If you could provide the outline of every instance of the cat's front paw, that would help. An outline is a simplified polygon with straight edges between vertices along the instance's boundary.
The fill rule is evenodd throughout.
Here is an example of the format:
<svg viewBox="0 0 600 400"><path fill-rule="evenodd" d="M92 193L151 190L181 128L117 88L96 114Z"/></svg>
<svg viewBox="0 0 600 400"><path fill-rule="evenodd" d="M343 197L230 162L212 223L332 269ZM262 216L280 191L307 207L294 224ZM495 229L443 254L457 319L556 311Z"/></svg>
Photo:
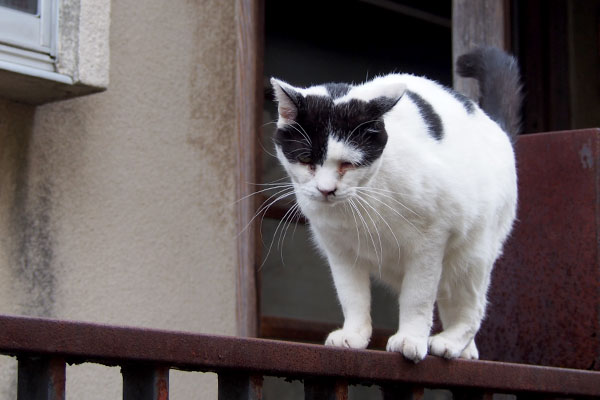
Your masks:
<svg viewBox="0 0 600 400"><path fill-rule="evenodd" d="M460 358L469 359L474 360L479 359L479 355L478 350L474 341L473 339L468 346L463 350L460 356Z"/></svg>
<svg viewBox="0 0 600 400"><path fill-rule="evenodd" d="M452 359L460 357L469 359L474 358L478 358L478 353L473 341L472 348L468 346L466 348L462 342L459 342L446 338L440 334L429 337L429 350L431 354L448 359Z"/></svg>
<svg viewBox="0 0 600 400"><path fill-rule="evenodd" d="M399 333L397 333L390 337L387 343L386 350L392 352L398 352L404 354L402 355L416 363L424 359L427 354L427 337L412 336Z"/></svg>
<svg viewBox="0 0 600 400"><path fill-rule="evenodd" d="M368 347L370 337L365 337L358 333L346 330L340 329L330 333L325 341L325 345L330 346L342 347L346 348L359 349L364 349Z"/></svg>

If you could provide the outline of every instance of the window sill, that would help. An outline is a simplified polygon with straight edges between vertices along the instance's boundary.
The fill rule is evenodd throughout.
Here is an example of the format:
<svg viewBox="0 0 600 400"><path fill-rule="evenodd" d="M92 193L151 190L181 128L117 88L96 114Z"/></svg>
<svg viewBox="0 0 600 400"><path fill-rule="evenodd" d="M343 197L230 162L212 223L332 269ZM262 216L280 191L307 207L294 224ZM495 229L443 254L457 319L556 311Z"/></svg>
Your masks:
<svg viewBox="0 0 600 400"><path fill-rule="evenodd" d="M37 105L103 91L107 89L109 80L109 48L110 0L62 0L57 11L58 21L55 37L55 53L49 54L23 49L6 43L0 45L0 97L23 103Z"/></svg>

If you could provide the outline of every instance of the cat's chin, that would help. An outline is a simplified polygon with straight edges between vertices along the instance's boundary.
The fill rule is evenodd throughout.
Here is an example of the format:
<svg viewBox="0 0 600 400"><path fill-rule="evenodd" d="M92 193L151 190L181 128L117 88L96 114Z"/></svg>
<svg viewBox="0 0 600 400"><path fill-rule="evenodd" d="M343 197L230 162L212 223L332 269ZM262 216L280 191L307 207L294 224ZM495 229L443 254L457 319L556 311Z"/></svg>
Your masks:
<svg viewBox="0 0 600 400"><path fill-rule="evenodd" d="M343 204L346 203L347 197L339 198L341 197L327 198L326 198L322 196L317 196L309 198L309 201L317 206L326 207L335 207Z"/></svg>
<svg viewBox="0 0 600 400"><path fill-rule="evenodd" d="M322 196L303 196L303 201L301 202L304 209L311 209L315 211L326 209L328 210L337 208L342 206L347 203L347 197L330 198L326 198Z"/></svg>

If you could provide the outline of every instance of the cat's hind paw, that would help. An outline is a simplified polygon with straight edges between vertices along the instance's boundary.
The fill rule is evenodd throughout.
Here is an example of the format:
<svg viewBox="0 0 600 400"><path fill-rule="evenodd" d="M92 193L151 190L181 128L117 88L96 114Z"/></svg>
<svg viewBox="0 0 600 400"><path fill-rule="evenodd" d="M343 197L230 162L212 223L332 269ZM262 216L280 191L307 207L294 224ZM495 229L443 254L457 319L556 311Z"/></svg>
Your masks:
<svg viewBox="0 0 600 400"><path fill-rule="evenodd" d="M390 352L399 352L405 357L416 363L424 359L427 354L427 337L411 336L398 333L390 337L387 343L386 350Z"/></svg>
<svg viewBox="0 0 600 400"><path fill-rule="evenodd" d="M366 338L358 333L341 329L329 333L324 345L331 346L348 348L357 349L363 349L367 348L370 338Z"/></svg>
<svg viewBox="0 0 600 400"><path fill-rule="evenodd" d="M429 350L430 354L434 355L448 359L452 359L457 358L463 353L463 350L466 350L463 343L461 343L447 339L441 335L435 335L429 338Z"/></svg>

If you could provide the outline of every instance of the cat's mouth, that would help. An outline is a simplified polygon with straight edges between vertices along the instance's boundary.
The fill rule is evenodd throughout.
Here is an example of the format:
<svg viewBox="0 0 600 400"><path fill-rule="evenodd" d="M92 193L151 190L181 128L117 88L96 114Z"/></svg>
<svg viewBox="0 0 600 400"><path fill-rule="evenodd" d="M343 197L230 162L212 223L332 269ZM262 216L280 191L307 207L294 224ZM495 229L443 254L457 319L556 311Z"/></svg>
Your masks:
<svg viewBox="0 0 600 400"><path fill-rule="evenodd" d="M347 200L348 196L343 194L342 195L338 194L331 194L326 196L321 194L312 194L308 197L314 202L325 205L334 206L342 203Z"/></svg>
<svg viewBox="0 0 600 400"><path fill-rule="evenodd" d="M300 188L300 190L297 190L297 195L299 195L307 201L314 205L327 207L328 206L332 207L346 202L351 194L346 191L337 191L333 193L325 195L324 193L316 191L306 188Z"/></svg>

